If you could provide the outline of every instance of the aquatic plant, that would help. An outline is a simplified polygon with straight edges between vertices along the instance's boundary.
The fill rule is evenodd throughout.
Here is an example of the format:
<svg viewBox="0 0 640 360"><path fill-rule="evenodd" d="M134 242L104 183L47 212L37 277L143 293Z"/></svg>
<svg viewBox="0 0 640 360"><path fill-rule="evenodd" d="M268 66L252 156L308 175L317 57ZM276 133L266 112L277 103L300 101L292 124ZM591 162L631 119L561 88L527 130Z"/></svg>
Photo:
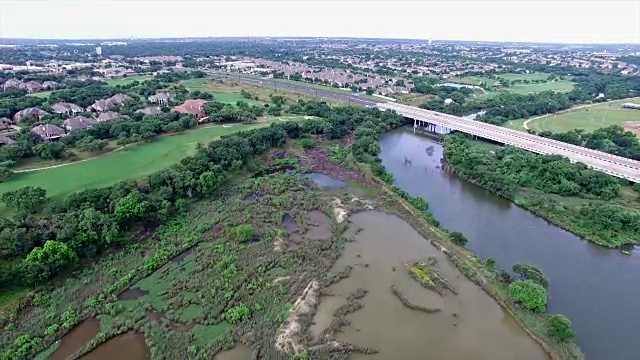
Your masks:
<svg viewBox="0 0 640 360"><path fill-rule="evenodd" d="M437 261L435 257L431 257L426 260L417 262L408 267L410 275L424 287L437 293L442 296L446 296L445 289L457 295L455 288L440 274L433 268Z"/></svg>
<svg viewBox="0 0 640 360"><path fill-rule="evenodd" d="M395 286L396 285L391 285L391 290L392 294L396 296L404 306L412 310L416 310L431 314L432 313L436 313L442 310L438 308L430 308L420 305L414 304L399 291Z"/></svg>

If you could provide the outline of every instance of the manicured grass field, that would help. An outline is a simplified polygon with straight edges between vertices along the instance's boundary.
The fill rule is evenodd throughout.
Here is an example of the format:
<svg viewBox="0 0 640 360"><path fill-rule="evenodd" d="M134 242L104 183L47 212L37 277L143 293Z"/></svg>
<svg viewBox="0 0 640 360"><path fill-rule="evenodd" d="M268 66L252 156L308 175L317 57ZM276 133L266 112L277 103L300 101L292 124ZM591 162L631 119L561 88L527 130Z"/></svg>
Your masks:
<svg viewBox="0 0 640 360"><path fill-rule="evenodd" d="M538 131L564 132L575 129L583 129L588 132L594 131L599 128L615 125L623 126L626 121L640 121L640 111L631 109L625 109L620 106L622 103L629 102L640 103L640 98L630 100L626 99L607 103L597 104L587 107L578 108L542 118L531 120L528 124L528 128ZM522 126L523 120L514 120L510 127L520 130L525 130Z"/></svg>
<svg viewBox="0 0 640 360"><path fill-rule="evenodd" d="M123 77L125 78L111 79L106 81L108 85L112 86L121 85L127 85L137 80L137 81L142 82L142 81L151 79L154 77L151 75L140 75L142 76Z"/></svg>
<svg viewBox="0 0 640 360"><path fill-rule="evenodd" d="M280 120L276 118L271 120L248 125L242 124L235 124L229 128L218 125L206 128L195 129L184 133L161 137L147 144L135 145L94 159L65 166L18 174L8 182L0 183L0 194L26 186L38 186L46 189L48 195L59 199L65 195L80 189L105 187L126 179L138 179L177 163L185 157L194 154L197 142L209 142L223 135L227 135L238 131L267 126Z"/></svg>

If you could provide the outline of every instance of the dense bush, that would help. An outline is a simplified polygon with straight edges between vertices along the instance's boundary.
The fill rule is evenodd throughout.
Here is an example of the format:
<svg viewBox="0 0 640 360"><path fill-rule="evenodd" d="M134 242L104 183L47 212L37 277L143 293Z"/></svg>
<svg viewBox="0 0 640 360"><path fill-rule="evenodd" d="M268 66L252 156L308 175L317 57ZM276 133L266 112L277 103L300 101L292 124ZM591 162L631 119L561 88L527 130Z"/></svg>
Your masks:
<svg viewBox="0 0 640 360"><path fill-rule="evenodd" d="M449 235L450 238L453 243L458 245L461 246L466 246L466 245L468 242L468 240L462 233L458 232L451 232Z"/></svg>
<svg viewBox="0 0 640 360"><path fill-rule="evenodd" d="M514 301L522 304L527 309L536 312L545 312L547 301L547 292L541 285L531 280L518 280L511 283L508 288L510 298Z"/></svg>
<svg viewBox="0 0 640 360"><path fill-rule="evenodd" d="M548 323L548 334L552 337L560 341L567 341L573 339L576 335L575 331L571 329L572 325L571 321L565 316L561 314L554 314L550 316Z"/></svg>
<svg viewBox="0 0 640 360"><path fill-rule="evenodd" d="M474 182L502 196L513 199L517 186L533 188L548 193L552 193L567 196L578 196L587 198L610 199L620 196L620 184L617 179L597 171L589 169L586 165L578 163L571 163L568 159L558 156L533 154L520 149L509 147L498 149L495 153L495 157L491 157L485 150L474 148L462 136L452 136L445 139L445 157L449 165L453 167L457 174L466 179Z"/></svg>
<svg viewBox="0 0 640 360"><path fill-rule="evenodd" d="M542 286L546 289L549 285L549 281L547 277L543 274L542 270L532 265L519 263L513 265L512 270L516 273L520 275L525 279L534 281Z"/></svg>

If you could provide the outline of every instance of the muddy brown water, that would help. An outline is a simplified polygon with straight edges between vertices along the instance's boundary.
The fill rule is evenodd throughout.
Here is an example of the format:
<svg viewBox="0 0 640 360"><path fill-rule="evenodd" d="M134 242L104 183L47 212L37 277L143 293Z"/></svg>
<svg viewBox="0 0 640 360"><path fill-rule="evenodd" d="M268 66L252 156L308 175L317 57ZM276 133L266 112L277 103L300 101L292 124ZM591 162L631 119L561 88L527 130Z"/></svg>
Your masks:
<svg viewBox="0 0 640 360"><path fill-rule="evenodd" d="M117 336L102 344L89 353L80 358L82 360L146 360L151 359L151 355L142 335L134 332L127 332L127 333Z"/></svg>
<svg viewBox="0 0 640 360"><path fill-rule="evenodd" d="M92 339L100 332L100 322L96 319L91 318L84 321L77 325L72 329L61 339L61 343L57 350L50 355L48 359L51 360L65 360L75 353L80 350Z"/></svg>
<svg viewBox="0 0 640 360"><path fill-rule="evenodd" d="M214 356L214 360L251 360L253 357L253 351L247 346L243 344L239 344L234 348L230 350L222 352Z"/></svg>
<svg viewBox="0 0 640 360"><path fill-rule="evenodd" d="M307 213L307 223L310 225L307 231L304 235L305 238L312 240L320 240L330 238L332 234L332 222L330 218L319 210L314 210Z"/></svg>
<svg viewBox="0 0 640 360"><path fill-rule="evenodd" d="M143 290L137 287L130 287L119 295L118 298L120 300L135 300L143 296L148 294L148 291Z"/></svg>
<svg viewBox="0 0 640 360"><path fill-rule="evenodd" d="M346 297L357 288L364 288L369 292L361 301L365 307L346 316L351 325L343 327L336 339L379 350L376 355L353 355L352 359L391 359L420 360L424 359L453 360L471 359L510 360L536 360L547 359L545 352L502 308L479 287L467 279L449 260L401 218L375 211L367 211L355 214L350 218L351 224L346 236L353 236L358 228L364 229L355 235L355 241L346 244L344 251L332 269L333 273L343 270L347 265L354 266L351 276L331 286L328 291L334 295L322 297L310 331L316 340L324 329L329 326L334 311L346 302ZM438 259L437 269L458 290L458 295L441 296L424 288L409 276L406 265L433 255ZM395 285L412 303L432 308L441 308L441 313L428 314L406 308L390 291L391 285Z"/></svg>

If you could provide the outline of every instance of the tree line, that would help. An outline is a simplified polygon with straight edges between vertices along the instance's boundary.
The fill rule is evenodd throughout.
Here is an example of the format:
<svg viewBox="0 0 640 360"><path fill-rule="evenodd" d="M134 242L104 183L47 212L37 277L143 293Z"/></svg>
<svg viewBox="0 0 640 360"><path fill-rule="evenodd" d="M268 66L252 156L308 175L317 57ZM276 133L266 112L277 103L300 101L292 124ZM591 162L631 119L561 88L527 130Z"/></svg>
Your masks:
<svg viewBox="0 0 640 360"><path fill-rule="evenodd" d="M455 135L446 138L444 143L445 157L449 166L453 167L457 174L466 179L479 184L500 195L510 199L514 199L517 187L526 187L564 196L577 196L585 198L609 200L620 196L621 186L617 179L605 174L589 169L586 165L579 163L572 163L566 158L555 155L538 155L517 148L509 147L497 149L493 158L483 150L472 147L464 137Z"/></svg>
<svg viewBox="0 0 640 360"><path fill-rule="evenodd" d="M582 129L576 129L561 133L555 133L548 131L539 132L538 135L544 137L580 146L585 147L636 160L640 160L640 142L635 134L625 130L616 124L608 127L598 129L588 133Z"/></svg>
<svg viewBox="0 0 640 360"><path fill-rule="evenodd" d="M15 212L13 216L0 219L0 288L40 284L73 266L77 266L81 259L94 258L107 249L129 241L129 231L138 226L152 226L163 222L185 207L187 201L211 196L231 176L231 172L241 169L249 160L271 148L283 146L288 138L296 139L305 134L316 133L331 138L340 138L353 131L364 122L378 130L401 124L404 119L390 112L382 113L376 110L351 107L331 108L325 103L311 101L300 103L306 114L320 116L324 118L299 124L293 123L274 124L267 128L243 132L198 147L197 153L166 169L155 173L140 181L128 180L106 188L87 189L70 194L60 202L49 199L42 188L27 187L2 194L0 200ZM371 146L373 138L362 133L358 147L360 156L372 156L376 148Z"/></svg>

